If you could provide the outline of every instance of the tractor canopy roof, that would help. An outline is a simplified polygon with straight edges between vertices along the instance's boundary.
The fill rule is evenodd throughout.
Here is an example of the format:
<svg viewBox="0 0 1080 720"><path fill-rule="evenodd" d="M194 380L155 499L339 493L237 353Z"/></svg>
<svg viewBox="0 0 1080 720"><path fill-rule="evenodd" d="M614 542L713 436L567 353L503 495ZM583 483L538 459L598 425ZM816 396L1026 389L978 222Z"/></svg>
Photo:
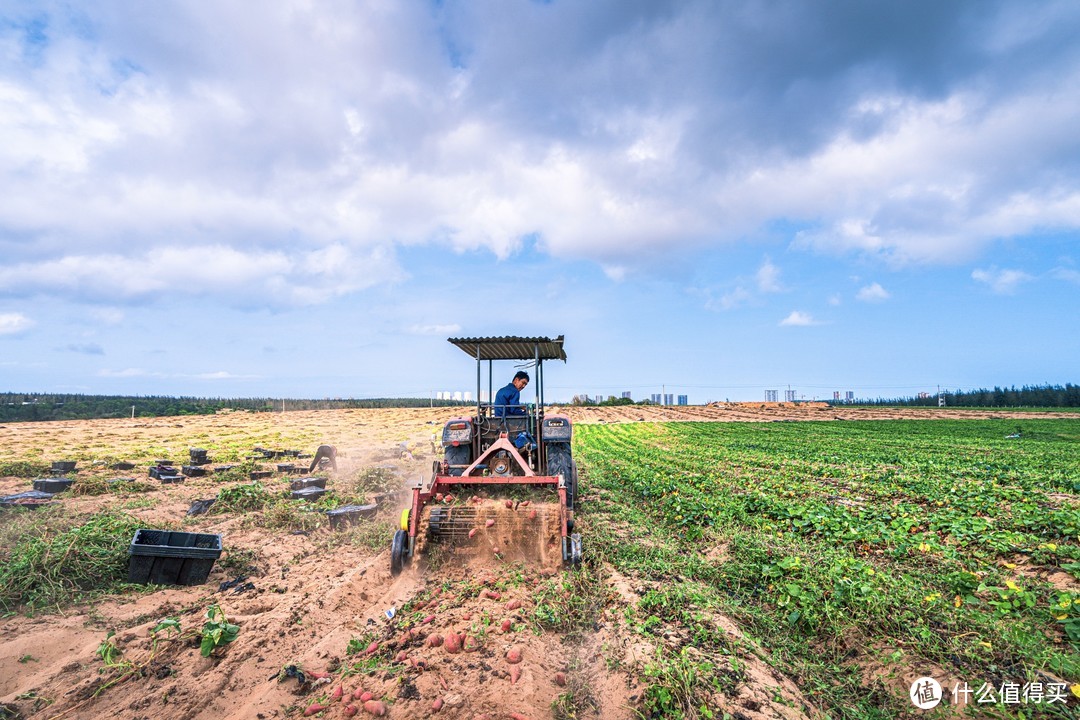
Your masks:
<svg viewBox="0 0 1080 720"><path fill-rule="evenodd" d="M478 360L561 360L565 362L567 358L563 348L564 336L560 335L556 338L510 336L475 338L449 338L448 341L459 348L471 357Z"/></svg>

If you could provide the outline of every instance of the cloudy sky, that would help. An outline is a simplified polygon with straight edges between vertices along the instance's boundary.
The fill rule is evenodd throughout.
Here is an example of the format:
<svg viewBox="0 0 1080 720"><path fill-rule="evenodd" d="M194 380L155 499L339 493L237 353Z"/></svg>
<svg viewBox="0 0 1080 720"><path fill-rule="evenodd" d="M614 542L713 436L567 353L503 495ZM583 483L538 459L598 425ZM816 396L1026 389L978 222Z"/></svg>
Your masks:
<svg viewBox="0 0 1080 720"><path fill-rule="evenodd" d="M473 386L474 364L445 341L448 336L565 334L569 363L548 367L549 395L685 392L692 401L763 398L765 389L793 389L809 399L851 389L860 397L907 395L923 390L1080 381L1080 6L1075 2L871 2L410 0L94 3L0 0L0 390L287 397L421 396Z"/></svg>

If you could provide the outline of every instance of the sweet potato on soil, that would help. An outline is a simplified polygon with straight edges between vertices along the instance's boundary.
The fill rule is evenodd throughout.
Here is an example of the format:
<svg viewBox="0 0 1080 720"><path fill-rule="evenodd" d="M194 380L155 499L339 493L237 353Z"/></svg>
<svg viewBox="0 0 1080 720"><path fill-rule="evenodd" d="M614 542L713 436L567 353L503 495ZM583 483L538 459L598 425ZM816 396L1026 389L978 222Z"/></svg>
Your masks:
<svg viewBox="0 0 1080 720"><path fill-rule="evenodd" d="M520 666L516 665L513 665L510 670L510 680L511 684L515 684L520 677L521 671Z"/></svg>
<svg viewBox="0 0 1080 720"><path fill-rule="evenodd" d="M344 709L344 715L347 717L352 717L356 715L358 711L357 707L349 703Z"/></svg>
<svg viewBox="0 0 1080 720"><path fill-rule="evenodd" d="M506 633L510 631L512 626L512 621L508 618L504 619L501 625L501 632Z"/></svg>
<svg viewBox="0 0 1080 720"><path fill-rule="evenodd" d="M438 712L443 708L444 702L442 698L436 698L432 703L432 712Z"/></svg>
<svg viewBox="0 0 1080 720"><path fill-rule="evenodd" d="M514 504L512 500L508 499L505 502L505 507L509 509L513 509L514 508Z"/></svg>
<svg viewBox="0 0 1080 720"><path fill-rule="evenodd" d="M404 662L408 659L408 655L405 650L401 650L395 657L395 661L400 663Z"/></svg>
<svg viewBox="0 0 1080 720"><path fill-rule="evenodd" d="M444 646L447 652L451 654L456 654L461 652L462 646L461 638L455 633L451 632L446 634L444 638Z"/></svg>
<svg viewBox="0 0 1080 720"><path fill-rule="evenodd" d="M339 685L335 688L331 694L331 699L335 701L341 700L344 694L343 687Z"/></svg>
<svg viewBox="0 0 1080 720"><path fill-rule="evenodd" d="M507 662L512 664L516 664L522 662L522 651L519 647L514 647L507 651L506 658Z"/></svg>
<svg viewBox="0 0 1080 720"><path fill-rule="evenodd" d="M440 647L443 643L443 637L436 633L431 633L427 638L426 644L431 647Z"/></svg>
<svg viewBox="0 0 1080 720"><path fill-rule="evenodd" d="M495 520L489 518L485 523L485 528L490 528L495 524Z"/></svg>
<svg viewBox="0 0 1080 720"><path fill-rule="evenodd" d="M474 538L476 533L477 533L477 530L478 529L474 528L469 530L468 536L470 539Z"/></svg>
<svg viewBox="0 0 1080 720"><path fill-rule="evenodd" d="M306 718L307 717L314 715L327 709L328 705L324 705L317 703L313 703L306 708L303 714Z"/></svg>
<svg viewBox="0 0 1080 720"><path fill-rule="evenodd" d="M556 684L561 687L565 687L567 682L566 676L564 672L557 672L554 679Z"/></svg>
<svg viewBox="0 0 1080 720"><path fill-rule="evenodd" d="M473 636L466 636L463 641L462 645L464 650L467 652L472 652L479 649L480 645L479 641Z"/></svg>
<svg viewBox="0 0 1080 720"><path fill-rule="evenodd" d="M522 605L521 599L516 599L509 602L506 607L507 610L514 610L519 609Z"/></svg>
<svg viewBox="0 0 1080 720"><path fill-rule="evenodd" d="M537 517L537 512L534 508L533 511L532 509L527 517L531 520L535 520Z"/></svg>
<svg viewBox="0 0 1080 720"><path fill-rule="evenodd" d="M384 702L376 700L369 700L364 703L363 708L365 712L377 716L385 716L387 713L387 706Z"/></svg>

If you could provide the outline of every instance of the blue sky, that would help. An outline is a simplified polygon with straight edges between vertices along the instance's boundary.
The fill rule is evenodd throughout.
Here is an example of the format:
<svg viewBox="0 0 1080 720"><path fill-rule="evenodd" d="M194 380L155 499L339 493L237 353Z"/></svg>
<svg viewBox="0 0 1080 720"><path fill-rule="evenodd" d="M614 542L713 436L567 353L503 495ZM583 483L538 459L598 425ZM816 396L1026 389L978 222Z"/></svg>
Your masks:
<svg viewBox="0 0 1080 720"><path fill-rule="evenodd" d="M1080 331L1080 7L1074 2L634 2L256 2L66 3L0 0L0 389L18 391L297 397L421 396L473 387L474 365L444 340L449 336L565 334L569 363L548 366L549 396L673 392L694 401L763 399L765 389L792 389L808 399L851 389L860 397L908 395L924 390L1079 381Z"/></svg>

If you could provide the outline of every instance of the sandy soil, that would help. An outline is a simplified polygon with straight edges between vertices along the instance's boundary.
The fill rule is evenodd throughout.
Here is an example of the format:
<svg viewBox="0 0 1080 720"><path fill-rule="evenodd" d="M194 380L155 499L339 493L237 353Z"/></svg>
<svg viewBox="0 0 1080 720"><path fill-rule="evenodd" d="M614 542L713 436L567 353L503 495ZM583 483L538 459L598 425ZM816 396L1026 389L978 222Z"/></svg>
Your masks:
<svg viewBox="0 0 1080 720"><path fill-rule="evenodd" d="M313 700L327 699L339 684L348 693L367 691L388 701L390 718L430 717L433 700L443 700L440 716L455 718L552 717L552 703L568 692L588 701L580 716L604 719L633 718L643 690L640 672L653 650L621 623L622 609L638 600L632 582L608 570L611 588L601 621L583 640L572 641L533 622L534 591L558 563L523 564L485 554L456 556L435 567L421 561L396 578L389 573L389 551L354 542L357 532L320 528L304 535L258 528L237 514L183 518L192 500L213 496L222 486L211 476L158 487L144 496L63 496L63 511L80 516L119 502L148 526L183 522L184 531L220 533L227 554L246 552L253 562L246 590L218 588L236 576L217 565L204 586L163 588L146 594L105 598L92 604L34 616L11 614L0 621L0 717L150 720L203 720L300 717ZM436 434L453 413L443 409L288 412L283 414L230 413L195 417L8 424L0 427L0 461L77 459L81 475L143 475L150 458L184 462L190 447L206 448L215 463L240 459L254 447L295 448L311 454L321 442L339 447L340 471L331 474L329 488L374 465L390 469L404 483L430 473ZM748 421L909 418L1003 417L999 412L934 410L886 410L725 404L706 407L565 408L575 423L674 420ZM790 679L777 675L729 618L716 618L743 653L747 682L723 709L743 718L816 716L813 706ZM237 640L203 659L190 631L201 627L208 604L217 602L241 629ZM384 667L373 676L340 677L342 669L366 656L346 654L351 639L378 641L374 656ZM96 652L109 630L138 673L106 669ZM151 645L149 630L163 617L178 617L188 636ZM428 634L464 633L466 651L456 654L426 645ZM331 681L278 679L287 666L334 674ZM29 489L30 480L0 477L0 496ZM137 471L110 473L103 464L120 459L137 462ZM345 703L335 702L319 718L345 718ZM399 507L389 503L376 522L394 523ZM506 661L511 647L523 653L519 665ZM15 511L0 511L0 524L14 521ZM557 673L565 673L567 688L556 684ZM504 619L512 620L509 633L499 630ZM399 613L393 622L386 618L390 607ZM285 486L289 478L267 480ZM483 591L500 590L497 600Z"/></svg>

